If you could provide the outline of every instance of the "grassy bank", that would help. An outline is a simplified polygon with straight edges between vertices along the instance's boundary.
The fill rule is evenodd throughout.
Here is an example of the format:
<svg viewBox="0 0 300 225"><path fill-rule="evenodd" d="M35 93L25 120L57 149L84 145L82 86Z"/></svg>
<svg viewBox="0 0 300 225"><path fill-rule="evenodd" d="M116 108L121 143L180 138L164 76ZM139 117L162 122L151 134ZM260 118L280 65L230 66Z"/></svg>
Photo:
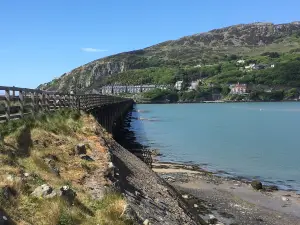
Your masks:
<svg viewBox="0 0 300 225"><path fill-rule="evenodd" d="M0 125L0 133L1 137L0 148L0 213L4 214L12 224L43 224L64 225L79 224L124 225L133 223L122 216L126 206L126 202L120 194L112 192L107 192L100 198L96 198L92 195L89 180L97 181L95 188L104 188L111 184L105 177L108 166L107 150L99 141L99 134L105 134L92 116L77 112L64 110L51 114L40 115L35 120L31 119L14 121ZM36 197L31 193L43 184L47 184L55 190L59 190L62 186L67 186L76 193L75 200L71 202L58 195L50 198ZM86 147L86 155L94 160L88 160L74 153L74 147L82 142Z"/></svg>

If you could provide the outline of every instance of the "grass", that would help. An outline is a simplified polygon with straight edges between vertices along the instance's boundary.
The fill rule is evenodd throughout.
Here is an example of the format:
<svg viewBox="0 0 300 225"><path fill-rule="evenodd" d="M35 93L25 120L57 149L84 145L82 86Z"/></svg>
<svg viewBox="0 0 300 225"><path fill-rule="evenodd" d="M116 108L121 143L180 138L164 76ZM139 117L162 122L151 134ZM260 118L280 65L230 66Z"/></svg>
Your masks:
<svg viewBox="0 0 300 225"><path fill-rule="evenodd" d="M36 119L30 118L23 120L13 121L0 125L0 132L2 139L0 143L0 211L4 210L8 215L16 224L59 225L87 224L114 225L121 225L134 224L123 216L126 203L122 196L116 193L109 193L101 200L93 199L90 195L88 190L83 184L84 177L97 171L98 175L103 177L101 186L107 185L104 175L105 167L107 163L106 154L106 149L100 143L95 131L98 125L92 116L79 112L67 110L63 110L50 114L37 115ZM57 190L64 185L68 185L76 192L77 196L73 205L71 205L60 197L50 199L36 198L31 195L32 191L37 187L45 183ZM86 161L74 155L73 150L77 143L85 143L88 155L98 152L100 156L94 161ZM59 170L59 175L53 172L44 159L51 157L53 165ZM29 173L30 177L24 178L24 173Z"/></svg>

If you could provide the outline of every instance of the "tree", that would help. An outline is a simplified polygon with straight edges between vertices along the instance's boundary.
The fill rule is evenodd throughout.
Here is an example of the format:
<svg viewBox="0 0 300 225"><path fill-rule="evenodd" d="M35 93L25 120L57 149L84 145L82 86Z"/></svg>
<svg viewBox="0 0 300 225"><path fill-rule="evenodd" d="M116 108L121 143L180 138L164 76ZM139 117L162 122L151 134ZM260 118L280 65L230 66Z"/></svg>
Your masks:
<svg viewBox="0 0 300 225"><path fill-rule="evenodd" d="M293 99L299 97L299 93L297 89L295 88L291 88L293 89L289 89L286 93L285 91L285 98L288 99Z"/></svg>

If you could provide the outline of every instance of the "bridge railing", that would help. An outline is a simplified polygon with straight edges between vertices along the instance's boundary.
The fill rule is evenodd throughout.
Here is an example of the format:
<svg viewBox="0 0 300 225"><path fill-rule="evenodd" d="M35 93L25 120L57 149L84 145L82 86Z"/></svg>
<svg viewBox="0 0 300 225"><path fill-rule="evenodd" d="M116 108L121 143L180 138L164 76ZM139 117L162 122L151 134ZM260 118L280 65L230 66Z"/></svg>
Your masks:
<svg viewBox="0 0 300 225"><path fill-rule="evenodd" d="M23 118L29 115L34 115L40 112L48 112L57 110L63 108L69 108L88 111L94 108L113 103L128 101L128 99L113 96L99 95L95 94L79 95L69 94L54 92L45 91L34 89L21 88L17 87L12 87L0 86L0 122Z"/></svg>

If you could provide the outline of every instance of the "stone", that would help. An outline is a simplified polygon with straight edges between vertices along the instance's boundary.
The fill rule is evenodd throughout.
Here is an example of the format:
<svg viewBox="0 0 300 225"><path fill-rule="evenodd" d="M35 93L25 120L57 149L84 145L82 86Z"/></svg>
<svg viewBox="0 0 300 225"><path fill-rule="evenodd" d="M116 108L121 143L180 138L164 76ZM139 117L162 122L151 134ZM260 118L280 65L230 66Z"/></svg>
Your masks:
<svg viewBox="0 0 300 225"><path fill-rule="evenodd" d="M210 214L209 216L208 223L211 224L217 224L218 222L218 220L214 215Z"/></svg>
<svg viewBox="0 0 300 225"><path fill-rule="evenodd" d="M261 182L257 180L254 180L251 182L251 186L256 190L261 190L263 187Z"/></svg>
<svg viewBox="0 0 300 225"><path fill-rule="evenodd" d="M46 184L44 184L40 186L35 189L31 194L32 195L39 198L52 198L56 196L56 192L53 189L53 188Z"/></svg>
<svg viewBox="0 0 300 225"><path fill-rule="evenodd" d="M143 225L150 225L150 222L147 218L143 223Z"/></svg>
<svg viewBox="0 0 300 225"><path fill-rule="evenodd" d="M24 177L29 177L31 175L28 173L24 173L24 175L23 173Z"/></svg>
<svg viewBox="0 0 300 225"><path fill-rule="evenodd" d="M111 162L109 162L106 170L104 174L106 176L114 176L114 171L115 167L113 163Z"/></svg>
<svg viewBox="0 0 300 225"><path fill-rule="evenodd" d="M78 144L75 146L75 154L79 155L84 154L86 154L86 145L82 143Z"/></svg>
<svg viewBox="0 0 300 225"><path fill-rule="evenodd" d="M75 199L77 195L75 191L70 188L70 187L66 185L66 186L61 187L60 190L60 196L64 198L68 203L73 204Z"/></svg>
<svg viewBox="0 0 300 225"><path fill-rule="evenodd" d="M196 204L194 204L194 208L198 208L198 205Z"/></svg>
<svg viewBox="0 0 300 225"><path fill-rule="evenodd" d="M288 198L284 196L281 197L282 201L289 201L289 198Z"/></svg>
<svg viewBox="0 0 300 225"><path fill-rule="evenodd" d="M185 199L188 199L190 197L187 195L183 195L181 196Z"/></svg>

